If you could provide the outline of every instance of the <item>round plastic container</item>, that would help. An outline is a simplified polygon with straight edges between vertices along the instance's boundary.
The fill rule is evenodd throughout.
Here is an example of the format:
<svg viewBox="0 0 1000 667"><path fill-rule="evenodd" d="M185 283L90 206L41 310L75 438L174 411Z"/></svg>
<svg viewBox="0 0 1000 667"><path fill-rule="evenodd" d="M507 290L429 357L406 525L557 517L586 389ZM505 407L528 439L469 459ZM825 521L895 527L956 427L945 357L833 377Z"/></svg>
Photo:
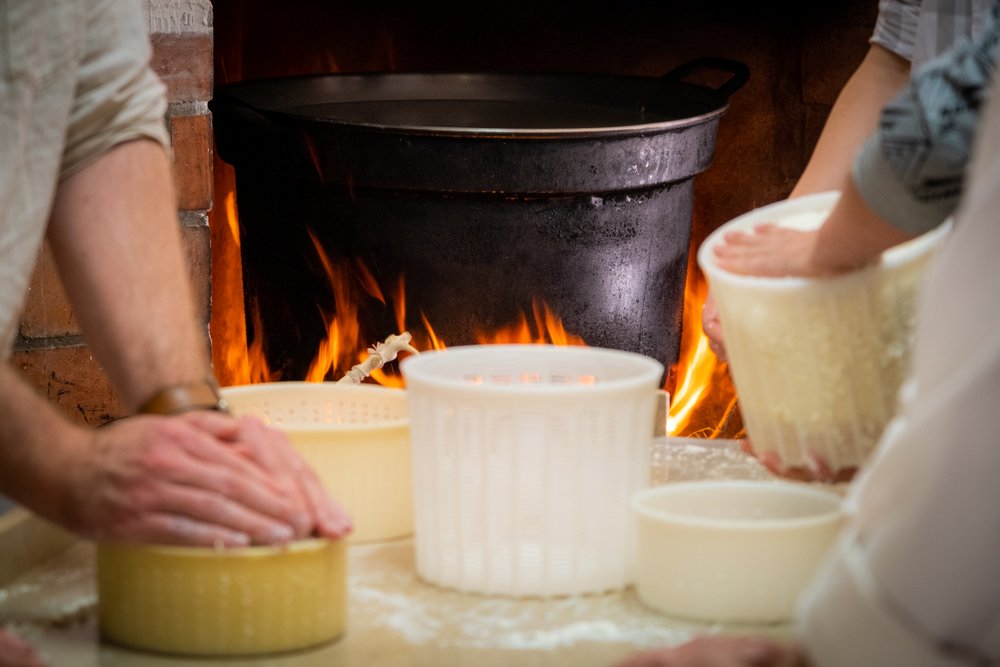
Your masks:
<svg viewBox="0 0 1000 667"><path fill-rule="evenodd" d="M717 268L713 250L729 230L749 231L764 221L799 229L814 229L822 223L840 196L834 191L784 201L751 211L723 225L709 236L698 251L698 261L710 284L724 332L727 354L747 431L758 454L773 453L789 468L808 466L807 453L819 455L833 471L858 467L876 445L887 422L895 412L897 392L908 370L919 284L936 245L946 233L948 224L885 252L879 264L834 278L755 277L736 275Z"/></svg>
<svg viewBox="0 0 1000 667"><path fill-rule="evenodd" d="M293 445L317 473L330 495L344 506L355 524L349 541L366 542L404 537L413 533L412 482L406 392L370 385L348 385L331 383L280 382L223 388L221 393L235 414L256 416L287 434Z"/></svg>
<svg viewBox="0 0 1000 667"><path fill-rule="evenodd" d="M842 523L841 498L833 492L801 484L777 481L697 481L671 483L638 492L631 503L638 518L637 593L644 604L672 616L706 622L773 623L791 620L798 597L829 549Z"/></svg>
<svg viewBox="0 0 1000 667"><path fill-rule="evenodd" d="M633 493L648 484L656 398L664 367L658 361L636 354L596 348L519 345L464 346L408 357L400 365L408 387L412 432L417 573L428 582L464 591L513 596L556 596L618 589L632 582L634 567L634 524L627 504Z"/></svg>
<svg viewBox="0 0 1000 667"><path fill-rule="evenodd" d="M346 616L346 562L344 542L313 538L282 547L256 547L224 549L118 544L98 544L96 564L101 635L126 646L174 654L228 656L261 654L297 650L334 640L344 631Z"/></svg>

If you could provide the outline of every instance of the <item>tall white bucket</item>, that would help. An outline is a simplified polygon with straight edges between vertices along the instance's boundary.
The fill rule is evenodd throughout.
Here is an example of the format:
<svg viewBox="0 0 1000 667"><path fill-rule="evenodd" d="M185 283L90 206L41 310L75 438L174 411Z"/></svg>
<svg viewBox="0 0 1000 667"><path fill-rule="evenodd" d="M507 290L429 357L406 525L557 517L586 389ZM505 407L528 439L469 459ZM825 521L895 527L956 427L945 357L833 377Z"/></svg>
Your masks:
<svg viewBox="0 0 1000 667"><path fill-rule="evenodd" d="M633 493L648 484L656 393L664 368L658 361L636 354L596 348L519 345L464 346L410 357L401 363L409 397L412 444L417 573L428 582L463 591L516 596L551 596L621 589L633 581L635 528L628 504Z"/></svg>

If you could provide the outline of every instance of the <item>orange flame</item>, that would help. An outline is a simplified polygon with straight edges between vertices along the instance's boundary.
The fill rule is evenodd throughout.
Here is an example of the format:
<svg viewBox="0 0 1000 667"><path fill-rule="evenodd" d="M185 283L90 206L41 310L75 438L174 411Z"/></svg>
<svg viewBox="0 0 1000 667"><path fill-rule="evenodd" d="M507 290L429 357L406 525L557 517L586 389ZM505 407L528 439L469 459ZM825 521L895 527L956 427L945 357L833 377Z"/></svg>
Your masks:
<svg viewBox="0 0 1000 667"><path fill-rule="evenodd" d="M238 219L236 210L235 191L229 191L225 196L224 201L225 217L230 235L235 248L240 249L240 236L238 224Z"/></svg>
<svg viewBox="0 0 1000 667"><path fill-rule="evenodd" d="M477 344L544 344L549 343L557 345L587 345L581 337L567 332L561 320L551 309L548 305L537 301L533 301L532 308L534 319L534 329L529 323L526 315L522 314L517 322L494 332L477 332Z"/></svg>
<svg viewBox="0 0 1000 667"><path fill-rule="evenodd" d="M690 274L685 289L685 306L683 319L682 342L677 369L677 381L670 408L667 424L668 434L677 435L687 426L694 410L703 397L718 363L716 357L709 347L707 337L702 330L700 315L701 308L707 295L707 289L704 281L692 280Z"/></svg>
<svg viewBox="0 0 1000 667"><path fill-rule="evenodd" d="M362 341L358 314L367 306L362 300L370 299L392 310L398 332L410 330L416 349L446 349L446 344L424 314L420 313L420 327L408 327L404 277L400 276L387 297L368 267L358 259L351 265L331 259L316 236L310 232L310 237L333 294L332 312L320 311L328 334L320 343L304 380L318 382L343 376L352 366L365 360L369 354L368 345L376 341ZM725 365L718 362L701 328L700 314L707 292L706 281L692 264L687 275L680 361L671 371L671 378L675 378L667 424L668 435L703 437L735 437L741 433L742 425L736 415L736 396ZM477 331L476 342L480 344L528 344L587 345L582 337L567 331L560 317L546 303L534 301L530 317L523 312L516 321L495 331ZM250 316L254 336L247 346L228 344L224 357L231 385L279 381L281 374L269 368L264 352L265 335L259 309L251 303ZM403 388L403 379L391 369L382 368L371 373L371 380L385 386ZM234 196L230 193L224 199L227 222L238 248L239 238Z"/></svg>
<svg viewBox="0 0 1000 667"><path fill-rule="evenodd" d="M446 349L446 346L443 340L439 338L436 332L427 319L425 315L421 314L421 320L427 333L428 338L430 342L428 349L433 349L437 350Z"/></svg>
<svg viewBox="0 0 1000 667"><path fill-rule="evenodd" d="M274 373L269 369L263 346L264 341L262 320L258 308L254 307L252 311L252 319L255 336L247 349L246 361L248 378L246 383L259 383L276 381L280 380L280 373Z"/></svg>
<svg viewBox="0 0 1000 667"><path fill-rule="evenodd" d="M734 419L737 412L737 397L725 364L718 361L702 328L701 313L708 291L707 282L691 261L686 281L682 336L679 361L672 374L677 378L667 421L667 435L710 438L725 437L739 437L742 433L741 419Z"/></svg>
<svg viewBox="0 0 1000 667"><path fill-rule="evenodd" d="M359 347L360 331L358 314L360 306L349 290L350 283L347 269L343 265L334 263L328 256L321 243L310 229L309 234L333 292L334 304L333 314L320 312L327 326L327 338L320 343L320 347L306 374L305 380L311 382L323 382L328 374L335 373L347 364L347 356ZM370 278L371 274L365 269L364 274ZM376 292L380 298L382 293ZM370 284L374 285L373 277ZM371 289L365 289L371 294ZM342 373L347 371L346 366Z"/></svg>
<svg viewBox="0 0 1000 667"><path fill-rule="evenodd" d="M221 205L210 211L212 260L212 315L210 326L213 366L221 384L246 384L250 382L250 371L246 346L247 340L247 318L244 312L244 303L239 230L236 209L234 172L228 166L220 162L214 172L216 192L225 193Z"/></svg>

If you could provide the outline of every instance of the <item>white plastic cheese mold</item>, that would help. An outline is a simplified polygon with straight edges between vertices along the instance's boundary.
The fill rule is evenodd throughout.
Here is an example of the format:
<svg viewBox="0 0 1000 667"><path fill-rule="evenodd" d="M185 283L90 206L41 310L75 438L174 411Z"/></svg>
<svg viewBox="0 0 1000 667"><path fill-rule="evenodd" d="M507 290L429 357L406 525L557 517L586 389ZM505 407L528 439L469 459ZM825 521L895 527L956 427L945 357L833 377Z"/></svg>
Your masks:
<svg viewBox="0 0 1000 667"><path fill-rule="evenodd" d="M632 502L639 521L638 536L637 594L646 605L675 617L712 623L721 622L762 624L791 621L797 598L808 583L830 547L842 523L841 497L830 490L783 481L699 481L669 483L637 493Z"/></svg>
<svg viewBox="0 0 1000 667"><path fill-rule="evenodd" d="M632 583L634 572L634 522L628 507L632 493L648 484L656 398L664 367L658 361L636 354L607 349L542 345L488 345L451 348L410 357L401 362L410 402L413 455L416 558L418 575L428 582L463 591L512 596L554 596L614 590Z"/></svg>

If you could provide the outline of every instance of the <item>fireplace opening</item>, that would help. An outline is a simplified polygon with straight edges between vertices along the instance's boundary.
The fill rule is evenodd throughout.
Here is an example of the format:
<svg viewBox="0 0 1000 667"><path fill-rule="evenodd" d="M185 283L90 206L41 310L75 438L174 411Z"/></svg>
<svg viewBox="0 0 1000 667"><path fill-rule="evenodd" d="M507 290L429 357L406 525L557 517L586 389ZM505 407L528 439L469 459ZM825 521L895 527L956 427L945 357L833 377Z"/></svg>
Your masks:
<svg viewBox="0 0 1000 667"><path fill-rule="evenodd" d="M873 14L854 1L835 11L780 6L753 15L737 3L714 3L712 7L652 8L643 3L624 3L614 15L600 18L553 8L518 8L514 14L487 18L393 9L377 11L304 1L279 12L252 0L215 1L216 82L218 86L265 77L338 73L492 72L657 77L684 62L707 53L747 63L754 73L745 92L735 96L719 127L714 164L696 178L683 229L674 233L673 244L684 251L658 252L675 276L661 320L650 328L669 330L662 343L638 350L674 365L665 385L674 397L670 428L673 434L734 437L743 429L725 366L716 363L700 332L700 309L706 286L688 255L713 228L748 209L784 197L802 167L835 92L861 56ZM483 312L476 312L476 298L451 294L426 277L449 262L447 248L434 255L433 234L413 236L413 215L441 219L412 193L366 189L350 179L305 186L300 178L283 185L284 197L274 197L274 180L265 174L240 175L216 159L216 205L213 211L213 353L223 384L290 379L320 380L341 375L384 335L410 328L420 349L472 342L569 342L629 349L632 344L608 337L619 328L606 320L588 330L575 310L537 286L552 283L573 285L574 277L589 273L590 266L566 269L555 281L520 270L522 262L481 278L497 296ZM637 206L631 192L527 193L506 193L500 188L485 201L466 192L448 193L437 206L466 208L457 218L488 219L502 208L519 207L523 219L539 219L555 198L560 206L577 207L569 219L591 214L599 207ZM345 208L377 218L382 228L360 234L323 224ZM428 240L419 263L401 260L387 243L399 239L406 248ZM856 46L835 62L819 57L822 45L834 39ZM485 257L502 247L485 225L474 253ZM674 200L647 217L662 219L685 207ZM314 151L309 168L321 174L330 152ZM449 320L449 299L463 302L450 310L468 317L457 325ZM317 186L327 191L324 205L309 203L312 192ZM216 134L225 134L222 116L216 111ZM478 268L474 263L454 269L471 274ZM277 260L294 247L296 260ZM399 384L399 378L380 377L381 382ZM451 238L445 224L436 235ZM816 93L817 74L826 88Z"/></svg>
<svg viewBox="0 0 1000 667"><path fill-rule="evenodd" d="M388 286L400 285L400 298L449 345L473 344L508 326L530 310L549 310L586 344L644 354L670 367L678 358L690 229L692 179L710 163L717 126L728 100L749 78L745 66L735 61L697 60L657 77L479 74L338 74L245 82L217 88L212 105L220 157L235 166L246 299L265 319L267 357L280 376L302 378L306 370L301 350L314 350L329 334L330 314L350 309L360 328L377 340L412 323L388 321L343 292L355 284L383 303ZM705 69L731 74L719 88L686 83L685 76ZM431 330L413 333L426 341Z"/></svg>

